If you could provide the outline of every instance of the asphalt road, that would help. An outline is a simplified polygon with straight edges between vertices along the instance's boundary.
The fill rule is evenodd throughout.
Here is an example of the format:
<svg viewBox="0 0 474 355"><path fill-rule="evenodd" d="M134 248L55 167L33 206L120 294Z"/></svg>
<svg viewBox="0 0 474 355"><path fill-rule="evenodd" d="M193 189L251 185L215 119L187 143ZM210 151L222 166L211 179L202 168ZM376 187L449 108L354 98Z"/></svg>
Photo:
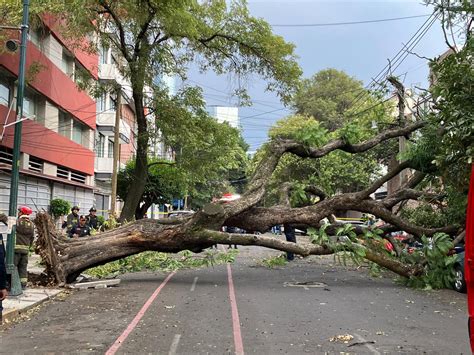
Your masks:
<svg viewBox="0 0 474 355"><path fill-rule="evenodd" d="M0 354L60 353L157 354L226 354L230 353L281 354L381 354L385 353L418 354L469 354L467 331L466 296L447 290L425 292L406 288L397 284L390 278L371 278L366 268L346 268L333 264L331 257L299 259L280 269L269 269L259 265L256 261L273 252L252 247L242 248L236 263L231 266L231 277L227 265L205 269L180 271L175 274L143 273L123 275L120 287L73 292L68 298L51 301L28 319L0 333ZM348 343L332 338L346 334L353 337ZM310 282L302 287L290 286L292 282Z"/></svg>

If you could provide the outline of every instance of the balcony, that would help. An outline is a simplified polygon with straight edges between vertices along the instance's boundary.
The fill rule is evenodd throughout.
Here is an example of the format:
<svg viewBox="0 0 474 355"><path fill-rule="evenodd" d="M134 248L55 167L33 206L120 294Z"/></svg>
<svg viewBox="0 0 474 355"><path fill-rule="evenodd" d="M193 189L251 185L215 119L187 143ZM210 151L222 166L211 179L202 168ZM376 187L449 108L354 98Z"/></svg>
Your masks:
<svg viewBox="0 0 474 355"><path fill-rule="evenodd" d="M96 173L100 173L111 174L113 169L113 158L103 157L96 157L95 162L95 171Z"/></svg>
<svg viewBox="0 0 474 355"><path fill-rule="evenodd" d="M103 134L107 136L114 136L115 117L116 115L115 111L111 111L109 112L102 112L97 114L96 122L98 131ZM120 120L120 144L128 144L130 140L131 134L131 128L124 120Z"/></svg>
<svg viewBox="0 0 474 355"><path fill-rule="evenodd" d="M119 82L121 81L122 77L115 64L100 64L99 67L99 79L104 80L113 80Z"/></svg>

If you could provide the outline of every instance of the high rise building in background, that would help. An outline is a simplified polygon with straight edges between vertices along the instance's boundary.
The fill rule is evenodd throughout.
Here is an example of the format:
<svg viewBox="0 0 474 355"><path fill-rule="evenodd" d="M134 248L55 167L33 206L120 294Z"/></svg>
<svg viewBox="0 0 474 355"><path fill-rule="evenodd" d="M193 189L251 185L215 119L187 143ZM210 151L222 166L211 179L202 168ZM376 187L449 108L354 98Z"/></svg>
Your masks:
<svg viewBox="0 0 474 355"><path fill-rule="evenodd" d="M222 123L225 122L229 123L229 125L235 128L240 129L239 111L238 107L229 107L213 105L214 106L208 106L208 111L211 116L216 118L218 122Z"/></svg>
<svg viewBox="0 0 474 355"><path fill-rule="evenodd" d="M48 210L51 198L62 198L75 205L79 205L83 211L94 204L94 132L96 128L96 102L88 93L80 90L76 85L84 74L98 80L98 56L70 46L56 30L55 18L44 16L41 25L30 29L27 47L27 83L24 102L24 116L28 118L23 124L20 163L20 177L18 205L26 204L39 209ZM0 56L0 123L4 125L15 121L16 85L19 63L19 53L3 52ZM14 126L4 129L0 144L0 212L8 211ZM11 31L11 38L17 38L17 32Z"/></svg>

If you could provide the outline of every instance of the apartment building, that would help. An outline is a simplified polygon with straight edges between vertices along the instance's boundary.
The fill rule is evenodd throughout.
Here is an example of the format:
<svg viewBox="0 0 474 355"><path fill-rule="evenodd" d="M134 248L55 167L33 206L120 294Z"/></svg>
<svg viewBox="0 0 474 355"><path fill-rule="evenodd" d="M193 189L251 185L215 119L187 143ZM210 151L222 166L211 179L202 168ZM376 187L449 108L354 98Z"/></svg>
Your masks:
<svg viewBox="0 0 474 355"><path fill-rule="evenodd" d="M130 82L120 73L120 67L124 64L120 56L109 47L100 45L99 50L99 61L98 78L108 89L96 99L97 123L94 148L96 155L94 168L95 174L95 187L94 192L95 204L99 214L106 216L111 206L111 182L113 166L114 137L116 129L115 125L117 110L120 110L119 139L119 165L122 169L127 162L134 157L136 148L136 136L137 128L134 101L133 102ZM120 94L120 100L117 99ZM120 107L117 106L120 101Z"/></svg>
<svg viewBox="0 0 474 355"><path fill-rule="evenodd" d="M25 204L38 209L48 210L50 200L54 198L62 198L75 205L79 205L82 211L87 210L94 204L94 132L96 128L96 101L86 92L79 89L77 84L81 77L78 72L98 80L98 56L69 45L56 29L57 25L54 18L44 16L42 26L30 29L27 51L26 71L27 83L24 102L24 117L28 118L23 124L21 148L19 197L18 204ZM16 86L19 64L19 53L3 52L0 56L0 124L6 124L16 121ZM0 211L8 211L14 126L5 129L0 141ZM18 38L17 32L11 32L11 38Z"/></svg>

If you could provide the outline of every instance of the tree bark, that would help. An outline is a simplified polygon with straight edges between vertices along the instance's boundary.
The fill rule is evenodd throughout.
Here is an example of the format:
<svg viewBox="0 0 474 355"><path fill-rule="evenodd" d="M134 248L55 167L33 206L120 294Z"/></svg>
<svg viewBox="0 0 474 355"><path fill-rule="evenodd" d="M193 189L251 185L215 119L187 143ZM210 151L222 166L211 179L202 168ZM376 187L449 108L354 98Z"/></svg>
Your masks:
<svg viewBox="0 0 474 355"><path fill-rule="evenodd" d="M132 87L138 131L137 134L136 164L133 172L134 182L129 188L128 192L124 200L124 205L121 212L120 221L130 221L134 219L136 209L140 202L144 191L148 176L148 145L149 139L147 129L147 122L145 114L145 109L143 103L144 98L143 89L143 84L140 85L136 84ZM132 70L132 83L140 83L144 81L135 78L145 74L140 71Z"/></svg>
<svg viewBox="0 0 474 355"><path fill-rule="evenodd" d="M171 224L174 221L160 221L171 223L163 224L158 220L143 219L98 235L76 239L66 239L62 236L55 233L50 217L45 213L38 213L35 222L38 232L38 239L36 245L36 250L45 262L46 270L55 284L62 285L73 282L80 273L86 269L142 252L151 250L163 252L174 253L184 250L199 252L217 243L221 244L256 245L306 256L313 255L326 255L333 254L335 250L325 245L294 243L271 237L261 235L233 234L199 228L190 219L179 224ZM354 248L363 248L366 259L387 268L400 275L407 277L419 274L421 270L419 266L406 265L397 260L359 244L354 243Z"/></svg>
<svg viewBox="0 0 474 355"><path fill-rule="evenodd" d="M437 232L454 233L458 230L456 226L448 226L441 228L426 228L414 225L391 212L384 200L378 201L372 200L369 195L371 191L392 176L395 172L389 172L386 176L374 182L373 186L363 191L342 194L326 198L313 205L299 208L281 205L268 208L257 207L264 196L272 175L284 153L290 153L309 158L319 158L337 149L352 153L357 153L367 151L385 140L398 137L423 127L422 121L409 126L392 129L382 132L366 141L354 145L338 140L332 141L321 147L311 148L294 141L277 139L267 146L265 154L241 199L227 203L209 203L191 217L178 220L152 220L144 219L126 224L121 227L101 234L97 236L68 240L56 234L48 215L40 213L35 220L39 234L37 250L46 264L47 271L55 282L61 284L73 281L78 274L86 269L138 253L149 250L174 253L184 250L199 252L218 243L225 244L256 245L307 256L331 254L340 250L351 251L394 272L406 277L420 274L424 270L421 266L407 264L379 250L374 250L370 243L360 244L354 240L340 245L297 244L262 235L232 234L219 232L223 225L240 227L247 230L266 232L274 225L287 224L319 227L319 222L324 218L342 210L353 210L370 213L399 228L417 236L425 235L430 236ZM149 141L145 133L139 141L140 151L136 154L144 154L143 158L137 157L136 174L136 182L130 188L138 195L128 195L127 209L132 207L132 217L142 195L147 174L146 154L147 150L144 144ZM423 195L407 189L406 193L400 191L397 195L397 200L417 198ZM137 107L143 108L142 91L133 89ZM139 130L146 130L146 122L143 110L141 110ZM131 211L125 209L122 219L127 217ZM403 170L404 164L397 168Z"/></svg>

